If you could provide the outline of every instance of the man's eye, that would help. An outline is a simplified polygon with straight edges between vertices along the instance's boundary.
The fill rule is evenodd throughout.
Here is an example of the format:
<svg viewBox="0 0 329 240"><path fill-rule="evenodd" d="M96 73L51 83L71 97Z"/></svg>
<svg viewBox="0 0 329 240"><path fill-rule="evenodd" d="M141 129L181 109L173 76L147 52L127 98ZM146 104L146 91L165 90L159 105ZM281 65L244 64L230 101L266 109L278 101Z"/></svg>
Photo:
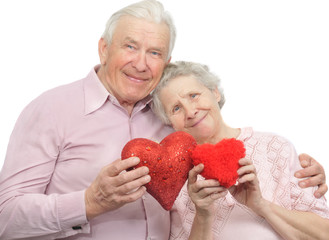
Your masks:
<svg viewBox="0 0 329 240"><path fill-rule="evenodd" d="M131 45L127 45L127 48L132 49L133 49L135 48Z"/></svg>
<svg viewBox="0 0 329 240"><path fill-rule="evenodd" d="M152 51L151 54L155 56L159 56L161 54L158 52Z"/></svg>
<svg viewBox="0 0 329 240"><path fill-rule="evenodd" d="M196 98L197 96L197 94L191 94L191 98Z"/></svg>

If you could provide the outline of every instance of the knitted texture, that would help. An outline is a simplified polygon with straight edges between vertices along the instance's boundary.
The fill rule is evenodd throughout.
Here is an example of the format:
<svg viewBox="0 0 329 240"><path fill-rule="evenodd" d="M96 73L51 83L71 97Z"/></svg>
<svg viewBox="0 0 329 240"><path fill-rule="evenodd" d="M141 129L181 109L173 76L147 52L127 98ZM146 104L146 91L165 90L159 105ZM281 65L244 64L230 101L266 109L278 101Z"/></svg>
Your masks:
<svg viewBox="0 0 329 240"><path fill-rule="evenodd" d="M256 168L257 176L259 180L262 194L264 198L276 204L291 210L306 211L313 212L325 218L329 218L329 210L325 198L316 199L313 194L316 188L301 189L298 185L298 180L294 176L295 171L301 169L296 151L291 143L284 138L271 133L254 132L251 128L242 128L240 136L236 139L243 141L246 151L246 158L251 160ZM215 201L215 221L212 228L215 240L220 239L231 240L242 239L246 240L263 239L282 239L263 218L257 215L245 206L237 202L232 195L229 193L224 197ZM195 207L188 194L186 182L175 202L171 212L171 234L170 239L188 239L195 214ZM205 179L200 176L199 180Z"/></svg>

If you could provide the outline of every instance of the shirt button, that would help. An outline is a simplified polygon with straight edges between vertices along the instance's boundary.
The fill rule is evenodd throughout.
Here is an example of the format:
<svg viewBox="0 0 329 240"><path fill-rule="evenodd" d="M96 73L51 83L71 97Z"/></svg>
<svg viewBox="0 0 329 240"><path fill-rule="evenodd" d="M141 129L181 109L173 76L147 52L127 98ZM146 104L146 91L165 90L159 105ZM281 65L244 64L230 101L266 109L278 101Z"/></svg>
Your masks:
<svg viewBox="0 0 329 240"><path fill-rule="evenodd" d="M142 197L143 200L146 200L146 196L144 194Z"/></svg>

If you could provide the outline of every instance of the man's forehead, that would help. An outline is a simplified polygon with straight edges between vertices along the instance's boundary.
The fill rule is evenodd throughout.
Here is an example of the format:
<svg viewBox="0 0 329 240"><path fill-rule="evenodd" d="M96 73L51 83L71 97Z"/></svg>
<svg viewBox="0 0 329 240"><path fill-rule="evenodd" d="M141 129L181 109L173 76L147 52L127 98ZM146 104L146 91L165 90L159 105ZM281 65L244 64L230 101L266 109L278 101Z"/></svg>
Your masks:
<svg viewBox="0 0 329 240"><path fill-rule="evenodd" d="M140 41L153 40L148 42L155 47L160 49L163 51L168 50L169 46L170 36L169 27L164 23L160 23L160 24L148 21L144 19L141 19L129 16L125 16L120 18L114 32L113 39L114 40L124 41L137 44L142 42Z"/></svg>

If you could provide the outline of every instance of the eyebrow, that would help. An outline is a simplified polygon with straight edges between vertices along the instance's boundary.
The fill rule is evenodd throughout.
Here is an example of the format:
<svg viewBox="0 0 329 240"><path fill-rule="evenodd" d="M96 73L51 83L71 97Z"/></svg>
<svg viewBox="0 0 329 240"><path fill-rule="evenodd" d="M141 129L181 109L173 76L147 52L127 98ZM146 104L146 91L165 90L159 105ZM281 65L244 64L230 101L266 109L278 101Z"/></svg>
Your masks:
<svg viewBox="0 0 329 240"><path fill-rule="evenodd" d="M126 37L124 40L124 42L128 42L127 41L131 43L135 44L139 43L137 41L130 37Z"/></svg>
<svg viewBox="0 0 329 240"><path fill-rule="evenodd" d="M138 45L138 42L134 39L128 36L128 38L127 36L124 40L124 42L130 42L130 43ZM167 50L166 49L165 47L150 47L150 49L161 52L162 53L163 53Z"/></svg>

